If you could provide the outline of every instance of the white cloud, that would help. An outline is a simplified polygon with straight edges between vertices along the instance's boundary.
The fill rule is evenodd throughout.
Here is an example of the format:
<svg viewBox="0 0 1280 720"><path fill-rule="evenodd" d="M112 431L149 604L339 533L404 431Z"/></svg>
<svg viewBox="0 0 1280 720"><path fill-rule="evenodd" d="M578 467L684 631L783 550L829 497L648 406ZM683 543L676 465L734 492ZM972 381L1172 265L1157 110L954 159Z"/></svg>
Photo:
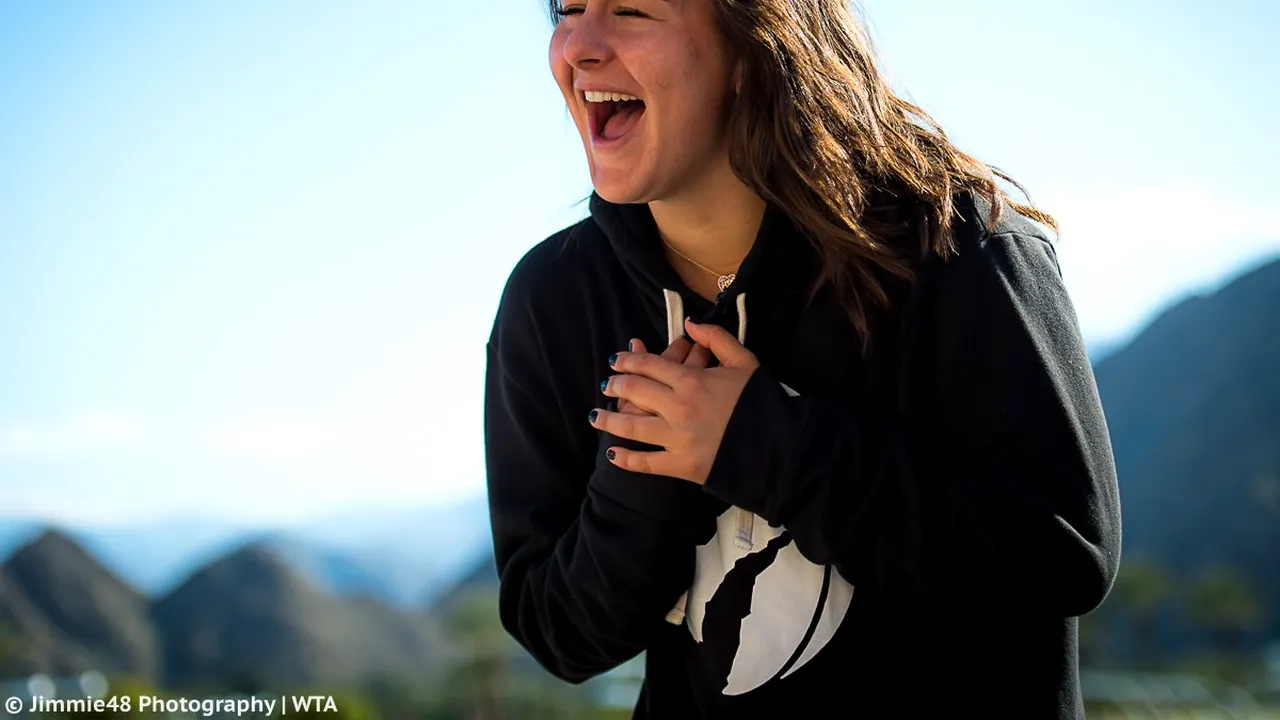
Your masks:
<svg viewBox="0 0 1280 720"><path fill-rule="evenodd" d="M1198 188L1169 187L1124 192L1046 193L1033 196L1038 205L1058 219L1063 233L1058 246L1063 271L1086 337L1092 341L1111 342L1136 330L1156 312L1190 293L1215 286L1258 258L1280 252L1280 203L1260 206Z"/></svg>
<svg viewBox="0 0 1280 720"><path fill-rule="evenodd" d="M388 407L381 411L365 409L344 412L330 411L307 413L296 411L276 411L253 414L236 423L212 430L208 436L208 449L222 456L290 463L301 461L310 464L320 460L327 462L360 459L376 462L394 458L405 462L420 463L429 460L440 423L426 417L412 417Z"/></svg>
<svg viewBox="0 0 1280 720"><path fill-rule="evenodd" d="M57 423L13 422L0 426L0 456L58 456L116 448L138 448L148 441L149 435L139 420L126 414L93 410L85 410L70 415Z"/></svg>
<svg viewBox="0 0 1280 720"><path fill-rule="evenodd" d="M199 513L269 524L328 513L342 507L373 502L426 506L483 492L483 456L479 359L468 353L449 354L433 360L423 351L391 359L354 382L335 383L336 391L316 406L247 407L242 415L209 424L143 422L119 413L84 412L57 423L17 423L0 427L0 486L8 513L44 515L80 522L111 522Z"/></svg>
<svg viewBox="0 0 1280 720"><path fill-rule="evenodd" d="M480 394L482 375L452 381L444 379L459 374L419 356L393 358L376 372L368 373L353 395L333 400L332 407L322 410L277 410L254 413L206 433L201 447L221 464L244 468L247 474L271 473L271 488L259 488L263 494L331 507L371 498L429 502L475 494L483 489L483 454ZM451 359L461 367L466 358Z"/></svg>

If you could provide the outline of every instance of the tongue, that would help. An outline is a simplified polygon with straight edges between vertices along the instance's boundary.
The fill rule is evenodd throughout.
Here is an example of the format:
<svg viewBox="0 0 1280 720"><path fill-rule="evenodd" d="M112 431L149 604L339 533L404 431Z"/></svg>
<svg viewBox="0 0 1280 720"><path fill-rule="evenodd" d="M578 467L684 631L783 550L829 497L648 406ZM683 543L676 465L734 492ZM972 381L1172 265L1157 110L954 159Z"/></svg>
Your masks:
<svg viewBox="0 0 1280 720"><path fill-rule="evenodd" d="M601 130L602 137L606 140L613 140L623 136L632 129L644 111L644 103L636 102L628 102L620 104L606 122Z"/></svg>

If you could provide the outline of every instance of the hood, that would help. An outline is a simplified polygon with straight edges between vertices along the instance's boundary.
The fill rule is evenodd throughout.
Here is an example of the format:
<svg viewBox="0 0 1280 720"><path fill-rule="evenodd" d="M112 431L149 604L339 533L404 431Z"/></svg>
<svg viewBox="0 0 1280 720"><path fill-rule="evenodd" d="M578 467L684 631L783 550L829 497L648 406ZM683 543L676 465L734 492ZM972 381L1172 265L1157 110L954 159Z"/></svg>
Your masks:
<svg viewBox="0 0 1280 720"><path fill-rule="evenodd" d="M740 267L734 283L713 303L689 289L667 260L657 227L647 204L617 204L606 201L593 192L590 201L590 215L605 236L634 286L656 328L670 329L672 312L692 316L698 322L718 325L740 337L746 345L768 344L790 328L792 319L803 309L820 269L819 257L813 245L782 211L773 206L766 208L756 239ZM750 307L750 330L742 337L746 325L745 312Z"/></svg>

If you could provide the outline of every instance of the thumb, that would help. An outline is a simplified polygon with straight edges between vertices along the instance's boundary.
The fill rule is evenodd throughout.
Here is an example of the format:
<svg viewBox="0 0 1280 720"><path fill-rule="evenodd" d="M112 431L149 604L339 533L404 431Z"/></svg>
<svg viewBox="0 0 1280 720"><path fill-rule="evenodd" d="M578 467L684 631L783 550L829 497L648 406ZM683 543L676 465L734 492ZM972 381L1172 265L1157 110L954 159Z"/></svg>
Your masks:
<svg viewBox="0 0 1280 720"><path fill-rule="evenodd" d="M692 318L686 318L685 325L690 338L696 343L709 349L723 367L739 367L755 365L756 360L754 354L741 345L736 338L723 328L713 324L699 324L694 322Z"/></svg>

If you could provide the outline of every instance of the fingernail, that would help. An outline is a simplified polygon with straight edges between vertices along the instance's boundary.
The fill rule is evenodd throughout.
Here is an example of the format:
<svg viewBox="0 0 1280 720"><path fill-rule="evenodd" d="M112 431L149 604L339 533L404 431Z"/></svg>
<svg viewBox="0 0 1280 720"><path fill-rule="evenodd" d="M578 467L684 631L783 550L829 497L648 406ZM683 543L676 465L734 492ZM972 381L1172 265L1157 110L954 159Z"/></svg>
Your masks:
<svg viewBox="0 0 1280 720"><path fill-rule="evenodd" d="M634 339L629 341L628 346L628 350L632 352L635 352L636 345Z"/></svg>
<svg viewBox="0 0 1280 720"><path fill-rule="evenodd" d="M607 458L611 461L616 459L616 453L614 449L609 449L606 453Z"/></svg>
<svg viewBox="0 0 1280 720"><path fill-rule="evenodd" d="M592 425L595 423L599 415L598 410L592 410L589 414L589 421Z"/></svg>
<svg viewBox="0 0 1280 720"><path fill-rule="evenodd" d="M608 386L609 380L608 379L601 381L600 388L601 392L606 392Z"/></svg>
<svg viewBox="0 0 1280 720"><path fill-rule="evenodd" d="M608 364L611 368L615 365L618 359L618 354L616 353L609 357Z"/></svg>

